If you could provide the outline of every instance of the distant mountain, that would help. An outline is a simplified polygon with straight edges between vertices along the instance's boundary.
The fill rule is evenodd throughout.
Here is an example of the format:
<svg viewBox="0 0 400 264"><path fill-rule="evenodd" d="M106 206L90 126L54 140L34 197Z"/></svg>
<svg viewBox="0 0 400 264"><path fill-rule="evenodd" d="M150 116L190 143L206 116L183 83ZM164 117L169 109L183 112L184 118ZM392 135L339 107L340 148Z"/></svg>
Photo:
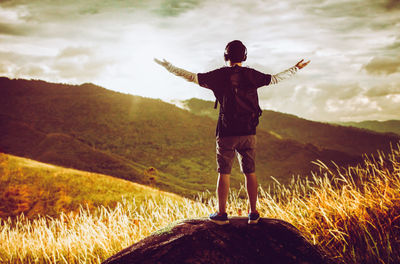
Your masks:
<svg viewBox="0 0 400 264"><path fill-rule="evenodd" d="M279 138L284 139L289 139L297 141L304 144L311 144L318 148L331 149L347 153L351 155L374 154L377 150L388 151L390 148L390 142L397 143L400 139L400 135L388 134L384 134L372 131L368 131L363 129L342 126L338 125L307 120L293 115L281 113L269 110L263 110L258 129L267 131ZM215 120L218 115L218 111L213 108L213 102L196 99L191 99L182 102L185 107L194 113L201 115L210 116L212 113Z"/></svg>
<svg viewBox="0 0 400 264"><path fill-rule="evenodd" d="M371 121L353 122L341 122L337 123L337 124L345 126L349 126L366 129L382 133L394 133L398 135L400 135L400 120L393 120L383 121L369 120Z"/></svg>
<svg viewBox="0 0 400 264"><path fill-rule="evenodd" d="M211 118L218 112L213 107L214 103L193 99L189 105L197 104L196 108L187 106L189 111L158 100L114 92L92 84L72 85L50 83L38 80L12 80L0 77L0 151L63 166L107 174L141 183L148 183L148 171L157 173L156 181L152 183L159 188L188 196L207 189L214 190L216 180L215 145L215 119ZM318 168L310 162L318 159L329 164L332 159L340 166L359 162L361 153L371 153L378 149L385 151L389 148L390 142L397 142L400 138L352 128L348 128L304 120L296 117L269 111L264 111L258 131L257 171L260 184L269 184L272 176L286 184L293 174L307 175L310 171ZM239 187L243 180L236 162L231 181L233 187Z"/></svg>
<svg viewBox="0 0 400 264"><path fill-rule="evenodd" d="M303 143L310 143L318 147L339 150L353 155L372 154L378 150L387 151L390 149L390 142L395 144L400 141L400 136L384 134L357 128L347 127L327 123L323 123L307 120L291 115L279 113L271 111L263 111L263 115L260 124L260 128L273 131L284 138L291 138Z"/></svg>
<svg viewBox="0 0 400 264"><path fill-rule="evenodd" d="M201 116L205 116L209 117L214 120L218 120L218 109L214 109L215 103L215 102L208 101L195 98L191 98L191 99L181 101L182 106L186 109L188 110L192 113ZM219 104L217 107L218 108Z"/></svg>

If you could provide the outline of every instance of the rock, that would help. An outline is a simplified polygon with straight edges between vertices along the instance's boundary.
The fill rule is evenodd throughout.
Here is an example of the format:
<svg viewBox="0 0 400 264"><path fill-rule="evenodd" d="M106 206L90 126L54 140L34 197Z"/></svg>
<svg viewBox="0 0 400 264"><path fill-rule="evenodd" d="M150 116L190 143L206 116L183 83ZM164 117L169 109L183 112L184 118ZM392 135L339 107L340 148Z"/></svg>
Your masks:
<svg viewBox="0 0 400 264"><path fill-rule="evenodd" d="M185 220L171 225L121 251L108 259L102 264L133 263L149 264L164 263L202 263L235 264L244 263L248 264L259 263L300 263L304 264L325 263L331 263L321 251L306 241L295 227L288 223L281 220L262 218L257 225L248 225L246 217L232 217L228 225L220 226L205 219L195 219Z"/></svg>

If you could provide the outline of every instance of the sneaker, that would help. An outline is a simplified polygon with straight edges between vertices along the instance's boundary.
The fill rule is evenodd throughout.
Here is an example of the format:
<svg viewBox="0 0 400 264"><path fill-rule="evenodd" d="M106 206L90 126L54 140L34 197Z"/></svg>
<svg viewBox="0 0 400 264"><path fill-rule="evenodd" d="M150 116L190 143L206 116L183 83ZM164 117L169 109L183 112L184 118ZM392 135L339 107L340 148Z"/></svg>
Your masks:
<svg viewBox="0 0 400 264"><path fill-rule="evenodd" d="M210 215L209 218L211 221L219 225L222 225L229 224L229 219L228 221L227 213L220 214L218 213L214 213Z"/></svg>
<svg viewBox="0 0 400 264"><path fill-rule="evenodd" d="M256 211L257 212L253 212L248 215L248 224L257 224L259 222L260 218L260 216L258 212Z"/></svg>

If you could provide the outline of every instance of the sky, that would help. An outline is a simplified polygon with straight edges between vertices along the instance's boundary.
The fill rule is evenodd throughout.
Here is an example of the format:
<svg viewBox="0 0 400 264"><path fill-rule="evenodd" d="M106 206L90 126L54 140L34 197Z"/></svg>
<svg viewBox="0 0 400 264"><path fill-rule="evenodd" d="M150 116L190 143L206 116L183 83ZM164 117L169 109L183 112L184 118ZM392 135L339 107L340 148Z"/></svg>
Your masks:
<svg viewBox="0 0 400 264"><path fill-rule="evenodd" d="M0 0L0 75L12 78L40 79L52 82L75 84L90 82L116 91L174 102L194 97L213 101L214 97L211 91L172 75L153 61L153 58L164 58L177 66L196 73L205 72L224 66L223 53L226 45L230 40L239 39L248 47L248 60L243 64L268 74L276 74L294 65L301 59L311 60L310 64L293 77L278 84L260 88L258 92L262 108L296 115L307 119L327 122L400 119L400 0L203 0L125 0L79 0Z"/></svg>

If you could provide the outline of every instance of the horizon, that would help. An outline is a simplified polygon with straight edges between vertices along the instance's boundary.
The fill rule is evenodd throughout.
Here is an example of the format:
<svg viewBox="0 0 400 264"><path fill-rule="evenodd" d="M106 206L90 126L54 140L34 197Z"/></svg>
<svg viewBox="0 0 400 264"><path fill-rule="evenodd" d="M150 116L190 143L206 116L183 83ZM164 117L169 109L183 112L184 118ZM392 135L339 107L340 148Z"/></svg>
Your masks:
<svg viewBox="0 0 400 264"><path fill-rule="evenodd" d="M275 74L292 66L301 59L311 60L310 64L295 76L277 85L261 88L259 92L261 108L294 115L311 120L326 122L336 122L374 120L400 120L400 39L399 28L400 2L392 0L343 0L339 2L332 0L304 0L272 2L251 0L244 4L240 1L232 0L223 2L190 0L179 1L173 0L166 1L156 0L145 2L134 0L122 2L88 0L77 3L73 1L58 1L52 2L15 0L0 2L0 75L10 78L38 79L50 82L74 84L92 83L115 91L162 100L168 102L193 98L213 101L214 97L211 91L190 83L170 74L153 62L153 58L165 58L176 66L195 72L205 72L223 66L223 53L226 43L234 39L241 39L248 48L248 59L244 64L266 73Z"/></svg>
<svg viewBox="0 0 400 264"><path fill-rule="evenodd" d="M186 101L194 99L214 104L215 100L204 99L195 97L179 100L175 99L168 101L158 98L149 97L138 95L123 92L110 89L94 83L88 82L76 84L66 83L60 83L50 82L45 80L39 79L34 79L14 78L10 78L6 76L0 76L0 78L6 78L10 80L14 80L37 81L41 81L49 83L67 85L72 85L81 86L87 84L97 86L113 92L117 92L122 93L127 95L136 96L149 99L160 100L165 103L171 104L179 108L190 111L190 108L182 104ZM270 111L288 115L292 115L298 118L316 122L324 123L325 122L334 124L347 123L351 123L374 122L381 122L396 121L400 121L400 119L375 120L349 121L327 121L315 120L303 117L296 114L289 113L265 108L260 108L264 111ZM214 110L217 111L219 110Z"/></svg>

